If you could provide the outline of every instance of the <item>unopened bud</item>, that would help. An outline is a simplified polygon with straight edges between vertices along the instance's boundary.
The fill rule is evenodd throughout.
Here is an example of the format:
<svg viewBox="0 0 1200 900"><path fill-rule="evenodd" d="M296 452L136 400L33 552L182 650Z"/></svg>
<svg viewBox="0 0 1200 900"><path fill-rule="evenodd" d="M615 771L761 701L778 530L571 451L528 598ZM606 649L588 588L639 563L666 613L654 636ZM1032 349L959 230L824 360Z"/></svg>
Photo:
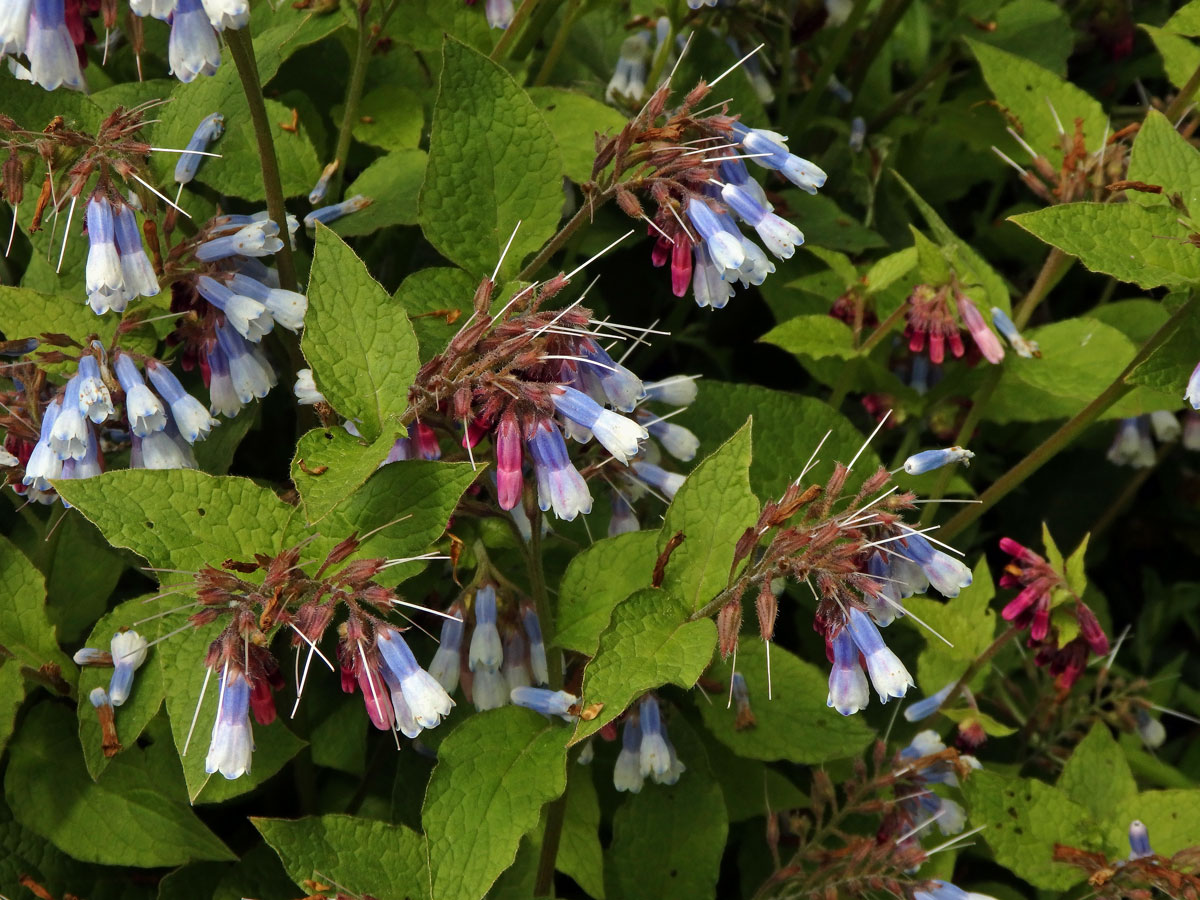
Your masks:
<svg viewBox="0 0 1200 900"><path fill-rule="evenodd" d="M775 623L778 611L778 601L769 584L765 584L760 591L756 603L756 609L761 636L764 641L770 641L773 637Z"/></svg>
<svg viewBox="0 0 1200 900"><path fill-rule="evenodd" d="M723 658L727 658L736 651L743 616L742 605L739 599L725 604L718 613L717 622L719 647Z"/></svg>
<svg viewBox="0 0 1200 900"><path fill-rule="evenodd" d="M107 693L104 688L96 687L89 695L89 700L96 710L101 731L102 739L101 745L104 756L110 759L122 750L116 731L114 710Z"/></svg>
<svg viewBox="0 0 1200 900"><path fill-rule="evenodd" d="M640 202L634 194L626 189L621 189L617 195L617 202L623 212L632 218L642 218L644 214L643 209Z"/></svg>
<svg viewBox="0 0 1200 900"><path fill-rule="evenodd" d="M15 149L12 149L8 158L2 166L2 181L5 200L13 207L18 206L23 198L24 172L22 162Z"/></svg>

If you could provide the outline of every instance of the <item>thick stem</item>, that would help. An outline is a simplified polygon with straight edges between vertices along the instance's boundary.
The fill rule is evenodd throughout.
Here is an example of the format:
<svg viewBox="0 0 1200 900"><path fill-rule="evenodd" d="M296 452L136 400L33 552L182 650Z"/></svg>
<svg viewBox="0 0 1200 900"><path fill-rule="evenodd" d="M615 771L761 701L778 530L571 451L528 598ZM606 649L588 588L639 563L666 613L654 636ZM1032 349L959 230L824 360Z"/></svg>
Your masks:
<svg viewBox="0 0 1200 900"><path fill-rule="evenodd" d="M335 149L334 161L337 165L330 184L330 196L335 198L339 197L345 167L351 143L353 126L357 119L359 106L363 92L372 43L366 19L366 10L360 4L358 15L358 29L350 78L346 91L343 116Z"/></svg>
<svg viewBox="0 0 1200 900"><path fill-rule="evenodd" d="M611 188L607 188L585 202L580 208L543 248L534 259L518 274L517 279L521 281L527 281L543 267L546 263L586 221L590 221L596 210L610 199L616 192Z"/></svg>
<svg viewBox="0 0 1200 900"><path fill-rule="evenodd" d="M490 59L497 62L504 58L510 46L524 27L527 21L541 0L523 0L522 4L516 11L512 20L501 36L490 55Z"/></svg>
<svg viewBox="0 0 1200 900"><path fill-rule="evenodd" d="M287 215L274 142L266 109L251 37L246 30L227 29L224 33L244 89L258 146L269 217L276 222L284 235L282 248L274 255L282 289L296 291L297 283L290 242L287 237Z"/></svg>
<svg viewBox="0 0 1200 900"><path fill-rule="evenodd" d="M1039 304L1073 264L1076 258L1067 255L1057 248L1052 248L1031 288L1018 307L1014 310L1013 321L1018 329L1024 328Z"/></svg>
<svg viewBox="0 0 1200 900"><path fill-rule="evenodd" d="M1198 67L1165 111L1166 118L1173 123L1182 115L1191 102L1192 98L1200 87L1200 67Z"/></svg>
<svg viewBox="0 0 1200 900"><path fill-rule="evenodd" d="M533 893L534 897L552 897L557 852L560 842L565 817L566 801L566 792L548 805L546 816L546 823Z"/></svg>
<svg viewBox="0 0 1200 900"><path fill-rule="evenodd" d="M941 530L940 535L948 540L956 536L1074 440L1081 432L1104 412L1134 388L1125 380L1131 372L1167 341L1195 307L1197 298L1192 298L1177 310L1143 346L1118 377L1078 414L1064 424L1041 444L996 481L981 495L979 504L968 507L951 519Z"/></svg>
<svg viewBox="0 0 1200 900"><path fill-rule="evenodd" d="M907 309L907 301L901 303L868 337L858 349L858 356L867 356L880 341L890 333L894 325L904 316Z"/></svg>
<svg viewBox="0 0 1200 900"><path fill-rule="evenodd" d="M1001 648L1021 631L1015 624L1004 631L973 661L938 707L939 710L951 704L985 664L991 660Z"/></svg>

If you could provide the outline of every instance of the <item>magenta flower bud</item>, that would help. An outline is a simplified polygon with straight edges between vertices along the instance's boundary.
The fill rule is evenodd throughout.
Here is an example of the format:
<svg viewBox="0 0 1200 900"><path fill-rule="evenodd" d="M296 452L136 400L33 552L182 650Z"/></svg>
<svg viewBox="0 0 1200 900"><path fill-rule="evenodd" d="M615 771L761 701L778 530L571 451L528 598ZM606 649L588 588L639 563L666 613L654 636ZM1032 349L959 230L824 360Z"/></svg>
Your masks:
<svg viewBox="0 0 1200 900"><path fill-rule="evenodd" d="M956 298L959 313L965 325L985 359L994 364L1000 363L1004 356L1004 349L998 337L989 327L972 301L964 294L958 293Z"/></svg>
<svg viewBox="0 0 1200 900"><path fill-rule="evenodd" d="M1080 629L1081 634L1095 655L1101 656L1107 653L1109 649L1109 641L1096 617L1089 607L1079 602L1076 606L1076 616Z"/></svg>
<svg viewBox="0 0 1200 900"><path fill-rule="evenodd" d="M684 235L680 234L675 239L671 252L671 266L670 270L673 295L677 297L685 296L692 279L692 250L691 243Z"/></svg>
<svg viewBox="0 0 1200 900"><path fill-rule="evenodd" d="M392 705L388 689L380 672L370 672L364 667L357 672L357 680L362 693L369 719L378 730L388 731L393 729L395 721L395 712Z"/></svg>
<svg viewBox="0 0 1200 900"><path fill-rule="evenodd" d="M499 504L502 509L511 510L520 502L524 484L522 468L523 456L521 445L520 430L516 415L511 411L506 411L498 423L495 434L496 473Z"/></svg>

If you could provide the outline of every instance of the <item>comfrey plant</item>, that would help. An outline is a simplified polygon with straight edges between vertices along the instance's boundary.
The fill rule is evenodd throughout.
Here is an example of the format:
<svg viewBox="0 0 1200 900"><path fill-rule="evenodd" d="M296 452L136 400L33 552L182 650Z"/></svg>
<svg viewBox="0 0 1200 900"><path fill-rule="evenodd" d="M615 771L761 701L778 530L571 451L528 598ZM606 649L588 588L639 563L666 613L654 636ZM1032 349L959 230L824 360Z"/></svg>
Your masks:
<svg viewBox="0 0 1200 900"><path fill-rule="evenodd" d="M485 897L915 899L1200 897L1196 880L1195 458L1200 433L1197 310L1196 10L1185 4L989 4L879 3L224 0L0 0L0 226L7 229L0 272L0 508L0 898L203 896L481 900ZM1020 182L980 148L993 141L1021 168Z"/></svg>

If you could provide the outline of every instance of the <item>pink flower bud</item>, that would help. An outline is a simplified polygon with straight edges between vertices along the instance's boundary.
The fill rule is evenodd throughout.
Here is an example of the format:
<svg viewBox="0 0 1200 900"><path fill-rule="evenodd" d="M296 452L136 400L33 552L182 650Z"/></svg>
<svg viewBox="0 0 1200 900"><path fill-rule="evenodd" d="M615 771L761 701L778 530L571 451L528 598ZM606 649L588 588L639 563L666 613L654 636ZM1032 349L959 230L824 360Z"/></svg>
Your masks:
<svg viewBox="0 0 1200 900"><path fill-rule="evenodd" d="M523 489L522 456L520 430L515 414L508 410L501 418L495 433L495 447L497 466L498 501L502 509L509 510L514 508L520 501Z"/></svg>
<svg viewBox="0 0 1200 900"><path fill-rule="evenodd" d="M957 297L958 310L964 324L984 357L992 364L997 364L1004 358L1004 349L998 337L988 326L972 301L966 295L959 293Z"/></svg>

